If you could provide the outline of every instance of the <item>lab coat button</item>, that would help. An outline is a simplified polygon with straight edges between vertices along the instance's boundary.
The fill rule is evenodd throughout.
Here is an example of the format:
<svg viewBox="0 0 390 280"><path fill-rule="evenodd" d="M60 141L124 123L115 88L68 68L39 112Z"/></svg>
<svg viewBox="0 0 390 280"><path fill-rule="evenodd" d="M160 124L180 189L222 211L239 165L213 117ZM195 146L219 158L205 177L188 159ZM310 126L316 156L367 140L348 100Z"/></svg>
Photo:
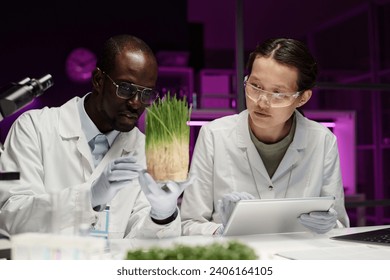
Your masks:
<svg viewBox="0 0 390 280"><path fill-rule="evenodd" d="M271 192L273 190L273 186L269 186L268 188Z"/></svg>

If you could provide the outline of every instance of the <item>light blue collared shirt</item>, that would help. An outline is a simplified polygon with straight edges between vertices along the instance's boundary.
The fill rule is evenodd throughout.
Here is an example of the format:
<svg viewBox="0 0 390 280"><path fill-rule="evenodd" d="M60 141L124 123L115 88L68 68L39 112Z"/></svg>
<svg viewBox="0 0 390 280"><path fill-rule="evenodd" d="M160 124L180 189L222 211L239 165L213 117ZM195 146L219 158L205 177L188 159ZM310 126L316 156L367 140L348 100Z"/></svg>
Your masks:
<svg viewBox="0 0 390 280"><path fill-rule="evenodd" d="M86 96L87 96L91 93L89 93L84 96L81 99L77 104L78 104L78 108L81 124L82 129L85 134L87 141L92 153L92 151L94 147L94 142L93 140L97 134L102 134L106 136L108 141L109 147L110 148L115 139L118 135L121 132L114 130L109 132L105 134L99 131L99 130L93 122L88 115L85 110L84 104ZM95 167L97 165L96 161L95 163Z"/></svg>

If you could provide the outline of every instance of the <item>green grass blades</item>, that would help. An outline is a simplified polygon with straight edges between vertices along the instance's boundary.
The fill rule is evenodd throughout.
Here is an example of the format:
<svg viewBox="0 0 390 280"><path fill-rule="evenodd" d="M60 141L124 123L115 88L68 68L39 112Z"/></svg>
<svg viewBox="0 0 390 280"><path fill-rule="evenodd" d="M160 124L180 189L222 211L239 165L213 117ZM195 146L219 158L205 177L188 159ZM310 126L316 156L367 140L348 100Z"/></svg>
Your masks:
<svg viewBox="0 0 390 280"><path fill-rule="evenodd" d="M189 107L185 97L181 100L177 99L175 95L171 96L169 93L162 99L157 101L147 109L146 122L146 152L148 171L155 180L163 181L170 180L181 181L186 179L188 170L189 156L189 144L190 128L187 123L190 119L191 111L191 107Z"/></svg>
<svg viewBox="0 0 390 280"><path fill-rule="evenodd" d="M127 253L126 259L129 260L251 260L258 259L258 257L252 248L238 241L232 240L225 243L217 243L217 242L207 245L190 246L178 244L170 248L165 248L153 247L148 250L134 250Z"/></svg>

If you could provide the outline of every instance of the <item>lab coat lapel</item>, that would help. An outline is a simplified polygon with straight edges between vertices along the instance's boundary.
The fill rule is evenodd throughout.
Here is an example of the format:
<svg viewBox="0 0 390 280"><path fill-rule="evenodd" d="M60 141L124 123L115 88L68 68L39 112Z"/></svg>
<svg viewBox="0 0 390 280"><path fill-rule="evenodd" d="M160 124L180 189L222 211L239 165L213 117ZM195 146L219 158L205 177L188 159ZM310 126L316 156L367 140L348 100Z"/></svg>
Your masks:
<svg viewBox="0 0 390 280"><path fill-rule="evenodd" d="M281 177L288 178L291 176L285 176L287 172L293 172L294 168L301 159L303 155L303 151L307 146L308 138L307 133L307 129L305 128L304 117L297 111L295 111L296 117L296 127L294 137L292 142L286 152L286 153L278 167L273 177L273 181L277 182ZM285 181L286 184L285 188L289 187L288 186L288 181Z"/></svg>
<svg viewBox="0 0 390 280"><path fill-rule="evenodd" d="M126 203L127 198L131 197L134 193L134 186L132 187L127 187L120 190L110 203L110 210L109 229L111 238L123 238L123 233L125 229L127 222L123 220L123 216L118 214L125 212L130 213L132 205L131 203ZM120 133L116 138L111 147L107 153L98 166L101 170L106 165L112 160L127 155L134 150L135 135L132 131L125 133ZM130 209L123 210L128 207ZM102 167L99 165L103 165Z"/></svg>
<svg viewBox="0 0 390 280"><path fill-rule="evenodd" d="M101 161L96 167L91 175L88 180L91 184L102 173L105 167L110 161L123 156L128 148L126 137L129 137L128 133L120 133L116 138L108 151ZM110 237L122 238L123 236L124 229L122 225L127 224L122 221L121 223L121 216L117 214L122 206L123 209L123 198L121 201L121 197L126 197L126 192L127 194L129 188L124 188L119 191L117 195L113 198L109 204L110 205L109 216L109 229ZM106 212L98 212L95 214L99 220L106 220ZM96 230L105 230L102 228L97 228ZM128 206L131 207L131 204Z"/></svg>
<svg viewBox="0 0 390 280"><path fill-rule="evenodd" d="M91 151L86 140L84 135L80 135L80 136L77 141L76 146L77 144L77 148L81 155L82 155L83 165L84 166L88 168L88 173L90 174L92 173L94 168L94 164L92 158Z"/></svg>
<svg viewBox="0 0 390 280"><path fill-rule="evenodd" d="M260 156L253 143L251 142L252 145L249 144L247 148L247 154L252 174L255 181L257 190L260 197L265 199L269 199L273 198L273 192L270 192L268 188L273 185L268 173ZM268 182L265 186L264 182Z"/></svg>
<svg viewBox="0 0 390 280"><path fill-rule="evenodd" d="M279 165L273 176L273 181L277 181L279 177L284 176L286 172L290 172L294 167L299 160L300 156L300 155L297 149L293 147L289 147L285 155Z"/></svg>
<svg viewBox="0 0 390 280"><path fill-rule="evenodd" d="M258 193L261 198L271 198L268 196L272 193L268 191L268 186L272 185L271 179L270 179L263 162L254 145L250 138L248 120L248 113L245 109L240 115L239 125L237 128L237 136L238 146L246 150L246 156L250 166L252 175L255 182ZM264 185L264 181L268 182L267 186Z"/></svg>
<svg viewBox="0 0 390 280"><path fill-rule="evenodd" d="M79 102L81 98L75 97L60 107L59 130L60 135L63 141L74 141L78 151L81 154L83 162L83 166L85 167L84 174L85 178L88 178L91 173L93 172L94 166L91 156L91 153L83 131L82 132L80 118L77 106L77 102Z"/></svg>

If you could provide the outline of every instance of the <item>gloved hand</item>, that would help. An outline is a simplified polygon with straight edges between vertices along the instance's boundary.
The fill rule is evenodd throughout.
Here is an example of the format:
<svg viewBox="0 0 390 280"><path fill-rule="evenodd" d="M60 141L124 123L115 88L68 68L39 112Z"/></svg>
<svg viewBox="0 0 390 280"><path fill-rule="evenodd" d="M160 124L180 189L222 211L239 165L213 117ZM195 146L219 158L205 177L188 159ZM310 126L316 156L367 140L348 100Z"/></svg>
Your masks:
<svg viewBox="0 0 390 280"><path fill-rule="evenodd" d="M212 234L215 236L219 236L223 235L223 233L225 228L222 224L221 226L219 226L215 232Z"/></svg>
<svg viewBox="0 0 390 280"><path fill-rule="evenodd" d="M142 170L142 167L136 163L136 158L129 156L116 159L110 162L105 168L99 177L92 183L91 190L91 199L92 207L95 208L96 206L105 205L112 200L119 190L126 186L127 183L133 180L138 178L138 171Z"/></svg>
<svg viewBox="0 0 390 280"><path fill-rule="evenodd" d="M239 201L240 200L249 200L254 199L256 198L252 195L248 193L244 192L234 192L223 195L222 199L218 200L217 206L217 210L218 210L220 214L223 227L225 227L235 206L235 203Z"/></svg>
<svg viewBox="0 0 390 280"><path fill-rule="evenodd" d="M192 184L194 177L191 177L186 181L178 183L177 182L169 181L165 183L159 183L155 182L151 175L146 172L147 171L139 172L139 181L142 189L151 206L151 210L150 215L153 219L159 220L163 220L173 215L177 208L177 202L178 198L181 194L185 188Z"/></svg>
<svg viewBox="0 0 390 280"><path fill-rule="evenodd" d="M303 225L312 231L322 234L327 232L335 227L337 220L337 211L330 207L329 211L317 211L311 212L308 214L304 214L300 215L299 219L302 225Z"/></svg>

